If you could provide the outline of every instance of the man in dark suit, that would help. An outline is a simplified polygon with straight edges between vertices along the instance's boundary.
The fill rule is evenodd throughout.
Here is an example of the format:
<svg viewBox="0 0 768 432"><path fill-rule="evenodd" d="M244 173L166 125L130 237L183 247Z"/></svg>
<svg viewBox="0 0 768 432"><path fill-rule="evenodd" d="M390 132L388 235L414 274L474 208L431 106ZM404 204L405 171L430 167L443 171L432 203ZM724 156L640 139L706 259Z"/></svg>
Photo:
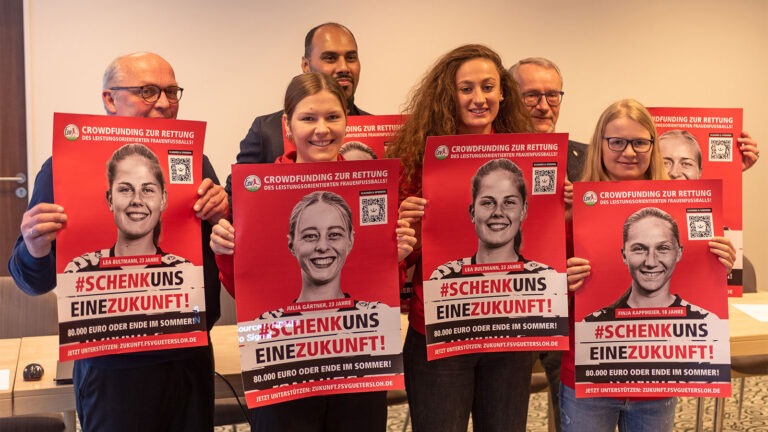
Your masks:
<svg viewBox="0 0 768 432"><path fill-rule="evenodd" d="M73 372L75 403L82 431L123 431L150 430L207 432L213 429L214 395L214 371L212 345L208 346L107 355L75 360ZM178 85L173 68L165 59L155 53L141 52L121 56L112 61L105 70L101 95L106 114L120 116L173 119L177 117L183 89ZM9 270L19 288L31 295L39 295L56 288L56 236L69 220L64 208L54 201L52 159L48 157L37 176L29 207L22 219L21 232L8 263ZM204 178L197 189L199 197L192 207L201 222L201 232L189 235L200 235L203 250L206 308L206 321L209 331L220 315L218 270L213 254L208 245L213 224L229 215L226 195L208 159L204 155L202 172Z"/></svg>
<svg viewBox="0 0 768 432"><path fill-rule="evenodd" d="M368 113L358 108L354 103L354 94L359 81L361 67L355 37L349 29L339 23L325 23L310 29L305 38L305 50L301 60L301 68L303 72L319 72L333 77L340 84L348 99L348 115L368 115ZM271 163L285 152L282 128L283 110L274 113L257 117L253 122L246 136L240 143L240 151L237 157L237 163ZM231 178L227 178L226 190L231 194Z"/></svg>

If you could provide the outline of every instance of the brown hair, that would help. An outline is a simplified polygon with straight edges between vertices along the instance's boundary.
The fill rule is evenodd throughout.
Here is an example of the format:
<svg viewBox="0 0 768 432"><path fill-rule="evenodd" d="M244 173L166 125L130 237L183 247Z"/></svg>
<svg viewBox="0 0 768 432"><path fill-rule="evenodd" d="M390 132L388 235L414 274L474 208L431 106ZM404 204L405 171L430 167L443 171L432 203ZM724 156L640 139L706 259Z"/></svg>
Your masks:
<svg viewBox="0 0 768 432"><path fill-rule="evenodd" d="M164 175L160 166L159 160L155 153L145 145L138 143L130 143L122 146L116 150L106 164L107 169L108 189L106 193L107 202L112 203L112 188L116 174L117 166L120 162L131 156L140 156L147 160L151 172L159 184L162 192L165 193L165 182ZM161 221L159 220L153 231L153 241L157 246L161 232Z"/></svg>
<svg viewBox="0 0 768 432"><path fill-rule="evenodd" d="M290 215L288 232L289 240L288 247L292 251L295 237L298 220L303 212L312 205L319 203L325 203L336 208L342 216L347 228L347 233L350 239L353 233L352 214L350 207L342 197L334 192L326 191L315 191L303 197L294 207Z"/></svg>
<svg viewBox="0 0 768 432"><path fill-rule="evenodd" d="M522 103L516 82L502 64L500 56L490 48L477 44L459 46L442 56L427 73L411 93L405 112L410 115L407 121L399 131L393 143L387 148L387 157L399 157L403 166L406 183L410 182L422 165L426 139L429 136L453 135L457 133L457 125L458 115L456 107L457 103L456 72L466 61L478 58L487 59L493 62L499 74L501 92L504 97L500 103L498 115L493 121L493 131L500 133L532 132L533 130L528 111ZM420 183L410 192L420 194L421 188Z"/></svg>
<svg viewBox="0 0 768 432"><path fill-rule="evenodd" d="M164 175L160 166L158 158L154 152L143 144L135 143L123 145L115 151L107 162L107 177L110 191L113 185L116 172L117 164L128 157L135 155L143 157L148 161L151 171L161 188L161 190L165 190L165 184Z"/></svg>
<svg viewBox="0 0 768 432"><path fill-rule="evenodd" d="M678 224L670 214L660 209L653 207L645 207L633 213L627 217L623 226L623 243L626 244L629 230L633 224L645 218L654 217L669 223L671 231L676 241L678 246L681 246Z"/></svg>
<svg viewBox="0 0 768 432"><path fill-rule="evenodd" d="M349 151L356 150L364 153L370 156L374 160L378 159L378 157L371 147L359 141L350 141L343 144L338 152L343 155Z"/></svg>
<svg viewBox="0 0 768 432"><path fill-rule="evenodd" d="M470 214L474 216L474 205L478 195L483 178L497 170L504 171L511 175L514 181L522 200L524 207L527 202L527 192L525 180L522 171L517 164L506 158L499 158L488 161L479 168L472 179L472 203L470 206ZM518 231L515 235L514 242L514 247L515 253L519 254L522 238L522 227L519 227Z"/></svg>
<svg viewBox="0 0 768 432"><path fill-rule="evenodd" d="M292 79L286 90L284 104L284 113L290 121L296 107L301 100L325 90L331 93L338 99L345 117L347 110L347 100L344 92L338 83L332 78L324 74L313 72L308 72L296 76Z"/></svg>

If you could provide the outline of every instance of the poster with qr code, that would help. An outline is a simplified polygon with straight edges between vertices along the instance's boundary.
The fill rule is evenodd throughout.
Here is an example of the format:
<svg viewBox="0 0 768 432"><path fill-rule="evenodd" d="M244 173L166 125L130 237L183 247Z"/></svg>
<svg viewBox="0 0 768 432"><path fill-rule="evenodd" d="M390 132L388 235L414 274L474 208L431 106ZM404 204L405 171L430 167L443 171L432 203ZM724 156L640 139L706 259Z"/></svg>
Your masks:
<svg viewBox="0 0 768 432"><path fill-rule="evenodd" d="M566 172L567 134L493 134L431 137L427 140L423 171L423 197L429 201L422 222L424 281L423 299L426 328L428 360L473 353L513 351L564 350L568 348L567 307L565 264L565 232L563 191Z"/></svg>
<svg viewBox="0 0 768 432"><path fill-rule="evenodd" d="M399 161L394 159L288 164L232 165L232 172L235 243L234 267L239 343L243 381L247 404L252 408L310 396L400 389L404 387L398 283L399 273L396 238Z"/></svg>
<svg viewBox="0 0 768 432"><path fill-rule="evenodd" d="M723 227L726 235L733 242L737 255L733 270L728 276L729 296L738 297L742 296L743 276L742 174L742 157L737 140L742 132L742 109L698 108L649 108L657 127L658 133L657 141L670 177L677 180L696 179L722 179L724 191L723 205L724 211Z"/></svg>
<svg viewBox="0 0 768 432"><path fill-rule="evenodd" d="M346 134L340 152L346 160L372 160L385 158L386 149L394 140L395 136L406 120L407 115L351 115L347 117ZM287 137L284 123L282 129L285 151L295 150L295 144Z"/></svg>
<svg viewBox="0 0 768 432"><path fill-rule="evenodd" d="M379 159L385 157L386 149L393 140L396 134L407 118L407 116L401 115L376 115L372 116L352 116L348 117L347 129L345 139L341 150L346 160L354 160L365 159L366 155L371 156L371 150Z"/></svg>
<svg viewBox="0 0 768 432"><path fill-rule="evenodd" d="M579 182L574 184L573 220L575 257L586 259L590 266L590 274L575 292L574 331L576 397L730 397L730 352L726 274L727 270L710 250L709 240L723 235L723 182L719 180L692 180L685 182L665 181Z"/></svg>
<svg viewBox="0 0 768 432"><path fill-rule="evenodd" d="M192 207L198 198L197 187L201 179L205 122L55 113L54 117L53 158L54 193L58 204L64 207L68 218L66 226L58 233L56 261L60 351L62 361L106 355L207 345L206 319L200 222Z"/></svg>

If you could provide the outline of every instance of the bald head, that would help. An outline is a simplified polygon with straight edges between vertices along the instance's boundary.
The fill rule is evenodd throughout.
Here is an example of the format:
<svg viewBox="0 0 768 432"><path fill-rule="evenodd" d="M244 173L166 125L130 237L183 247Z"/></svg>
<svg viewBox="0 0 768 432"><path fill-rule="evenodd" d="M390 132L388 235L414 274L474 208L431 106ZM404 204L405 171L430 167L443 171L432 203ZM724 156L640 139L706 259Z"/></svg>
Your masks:
<svg viewBox="0 0 768 432"><path fill-rule="evenodd" d="M302 72L317 72L325 74L335 79L343 89L351 106L360 77L360 64L357 45L355 38L351 31L339 23L324 23L310 30L307 34L305 40L305 52L301 62Z"/></svg>
<svg viewBox="0 0 768 432"><path fill-rule="evenodd" d="M176 118L178 111L178 100L171 104L165 92L161 92L156 101L147 101L142 96L141 86L154 85L161 89L173 88L178 86L172 66L162 57L156 54L147 52L140 52L117 57L107 67L104 74L102 96L105 109L108 115L163 118Z"/></svg>

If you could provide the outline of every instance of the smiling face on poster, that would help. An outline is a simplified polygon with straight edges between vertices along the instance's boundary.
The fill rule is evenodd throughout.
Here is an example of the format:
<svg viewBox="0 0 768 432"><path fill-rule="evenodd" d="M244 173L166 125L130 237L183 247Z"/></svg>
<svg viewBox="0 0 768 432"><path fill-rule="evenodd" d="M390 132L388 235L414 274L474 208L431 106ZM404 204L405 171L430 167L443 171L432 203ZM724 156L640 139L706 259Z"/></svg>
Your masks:
<svg viewBox="0 0 768 432"><path fill-rule="evenodd" d="M354 242L354 232L352 226L352 215L349 206L342 197L332 192L318 191L307 195L296 205L291 213L289 225L289 249L296 258L301 269L302 290L297 301L324 300L343 297L340 285L341 272Z"/></svg>
<svg viewBox="0 0 768 432"><path fill-rule="evenodd" d="M473 202L470 207L470 214L478 239L478 255L490 255L492 251L506 249L505 257L500 258L507 262L517 261L517 254L521 239L521 228L527 212L526 191L525 181L519 167L507 159L495 159L483 165L473 179Z"/></svg>
<svg viewBox="0 0 768 432"><path fill-rule="evenodd" d="M59 309L61 358L71 359L118 353L201 345L205 344L205 301L202 276L202 249L199 238L200 223L191 207L197 199L197 179L201 179L202 151L205 123L128 117L55 114L54 119L54 133L53 166L55 200L68 210L68 221L57 237L57 286L59 294ZM180 321L181 325L159 326L164 319Z"/></svg>
<svg viewBox="0 0 768 432"><path fill-rule="evenodd" d="M621 250L621 257L629 272L631 279L630 288L613 304L586 317L584 321L607 321L617 319L617 308L620 315L631 309L667 308L681 306L686 308L684 315L687 318L717 317L701 307L695 306L673 293L671 286L671 281L676 268L683 257L683 248L677 221L666 211L653 207L644 207L629 215L623 225L623 246ZM691 220L689 229L693 238L709 238L712 232L710 224L705 217ZM701 247L696 247L696 252L700 253Z"/></svg>
<svg viewBox="0 0 768 432"><path fill-rule="evenodd" d="M249 408L310 396L360 391L352 383L368 382L367 391L394 389L402 385L401 342L400 338L397 248L395 235L398 160L388 159L373 161L344 161L324 163L233 165L233 216L237 243L234 264L239 338L244 387ZM271 215L254 224L253 215Z"/></svg>
<svg viewBox="0 0 768 432"><path fill-rule="evenodd" d="M110 210L113 214L118 231L118 244L151 238L153 245L159 236L159 226L162 213L166 208L167 193L165 189L165 183L157 157L145 146L138 144L127 144L116 151L108 163L109 190L107 192L107 200ZM152 235L157 231L157 236Z"/></svg>
<svg viewBox="0 0 768 432"><path fill-rule="evenodd" d="M670 178L674 180L693 180L701 178L702 174L702 156L700 146L694 135L687 131L681 130L671 130L664 133L659 136L659 144L664 164Z"/></svg>
<svg viewBox="0 0 768 432"><path fill-rule="evenodd" d="M478 262L516 262L522 259L542 262L553 268L564 271L564 246L558 244L557 237L566 235L564 225L555 221L553 214L562 208L562 177L558 177L560 167L556 149L560 144L549 144L550 151L544 152L543 136L533 134L493 135L431 137L425 158L428 168L424 196L429 202L429 210L423 218L429 250L425 248L424 263L426 274L457 257L474 256ZM567 135L560 133L567 144ZM557 140L547 135L548 140Z"/></svg>
<svg viewBox="0 0 768 432"><path fill-rule="evenodd" d="M433 136L428 139L423 175L423 188L428 207L422 220L423 261L429 280L424 281L424 311L429 360L471 353L532 349L563 349L567 347L567 308L564 271L565 243L564 207L562 194L567 138L565 134L541 135L532 134L498 135Z"/></svg>
<svg viewBox="0 0 768 432"><path fill-rule="evenodd" d="M723 225L726 229L725 234L732 242L736 251L736 258L732 272L728 275L729 295L739 297L742 292L743 264L742 179L742 158L737 140L742 132L743 111L739 108L649 108L659 133L658 145L669 177L675 180L722 179L724 191L723 199L724 213Z"/></svg>
<svg viewBox="0 0 768 432"><path fill-rule="evenodd" d="M701 180L691 183L668 181L628 182L624 185L611 183L585 182L579 184L574 193L574 235L575 255L589 260L593 268L605 269L591 274L586 292L576 309L575 320L578 322L594 311L613 304L617 298L624 296L632 307L665 307L672 303L676 295L720 316L726 311L719 296L722 286L708 279L725 275L715 256L710 253L706 240L721 231L713 224L722 218L721 210L717 208L718 186ZM705 286L719 294L709 296L701 295ZM601 233L601 242L594 242L595 233Z"/></svg>
<svg viewBox="0 0 768 432"><path fill-rule="evenodd" d="M661 397L709 394L726 396L730 393L728 331L725 269L709 249L708 240L720 234L722 182L718 180L692 180L688 182L658 180L622 182L575 182L573 215L575 256L589 260L591 274L576 292L574 300L576 380L576 389L578 397Z"/></svg>
<svg viewBox="0 0 768 432"><path fill-rule="evenodd" d="M205 123L184 121L81 115L61 115L56 120L62 129L77 129L76 139L62 137L58 145L60 155L54 158L54 172L57 177L56 200L67 206L70 217L67 228L61 232L57 249L57 272L63 272L67 264L86 252L112 249L115 256L153 255L156 247L165 253L183 255L185 260L196 265L202 265L202 251L198 241L187 233L200 223L191 207L197 198L196 185L201 177L202 139L205 133ZM68 184L79 184L68 188ZM92 203L86 207L81 203Z"/></svg>
<svg viewBox="0 0 768 432"><path fill-rule="evenodd" d="M270 287L269 294L256 297L252 288L243 292L242 303L238 292L238 320L255 320L266 312L272 313L300 303L345 298L352 300L378 301L385 282L396 275L378 264L396 258L394 231L394 209L388 202L386 190L377 188L375 182L384 181L387 186L392 179L387 176L380 179L354 179L358 172L365 172L367 177L385 172L374 167L382 161L347 161L314 164L276 164L257 171L251 169L245 177L258 178L260 187L250 192L241 187L244 196L234 209L248 214L269 214L274 216L257 224L234 221L237 241L256 241L262 245L275 245L270 247L244 249L235 256L236 278L259 280L259 286ZM318 190L310 186L323 184L320 180L333 184L347 184L356 186ZM393 246L391 250L382 246L383 239ZM303 186L294 186L288 183L300 181ZM393 305L399 303L395 296Z"/></svg>
<svg viewBox="0 0 768 432"><path fill-rule="evenodd" d="M677 223L665 212L652 208L646 208L632 214L625 223L624 246L622 250L623 259L628 268L633 281L632 286L633 293L637 293L638 297L653 297L657 292L669 296L669 281L677 263L682 257L682 247L680 243Z"/></svg>
<svg viewBox="0 0 768 432"><path fill-rule="evenodd" d="M109 268L106 263L112 257L157 256L146 263L153 262L157 266L160 262L175 266L190 263L187 259L161 250L158 244L161 232L161 216L167 205L167 193L164 176L157 157L153 151L142 144L133 143L121 146L112 155L107 164L107 176L109 187L105 194L108 207L113 216L117 232L116 240L107 254L106 249L84 254L72 260L65 269L65 273L92 271Z"/></svg>

